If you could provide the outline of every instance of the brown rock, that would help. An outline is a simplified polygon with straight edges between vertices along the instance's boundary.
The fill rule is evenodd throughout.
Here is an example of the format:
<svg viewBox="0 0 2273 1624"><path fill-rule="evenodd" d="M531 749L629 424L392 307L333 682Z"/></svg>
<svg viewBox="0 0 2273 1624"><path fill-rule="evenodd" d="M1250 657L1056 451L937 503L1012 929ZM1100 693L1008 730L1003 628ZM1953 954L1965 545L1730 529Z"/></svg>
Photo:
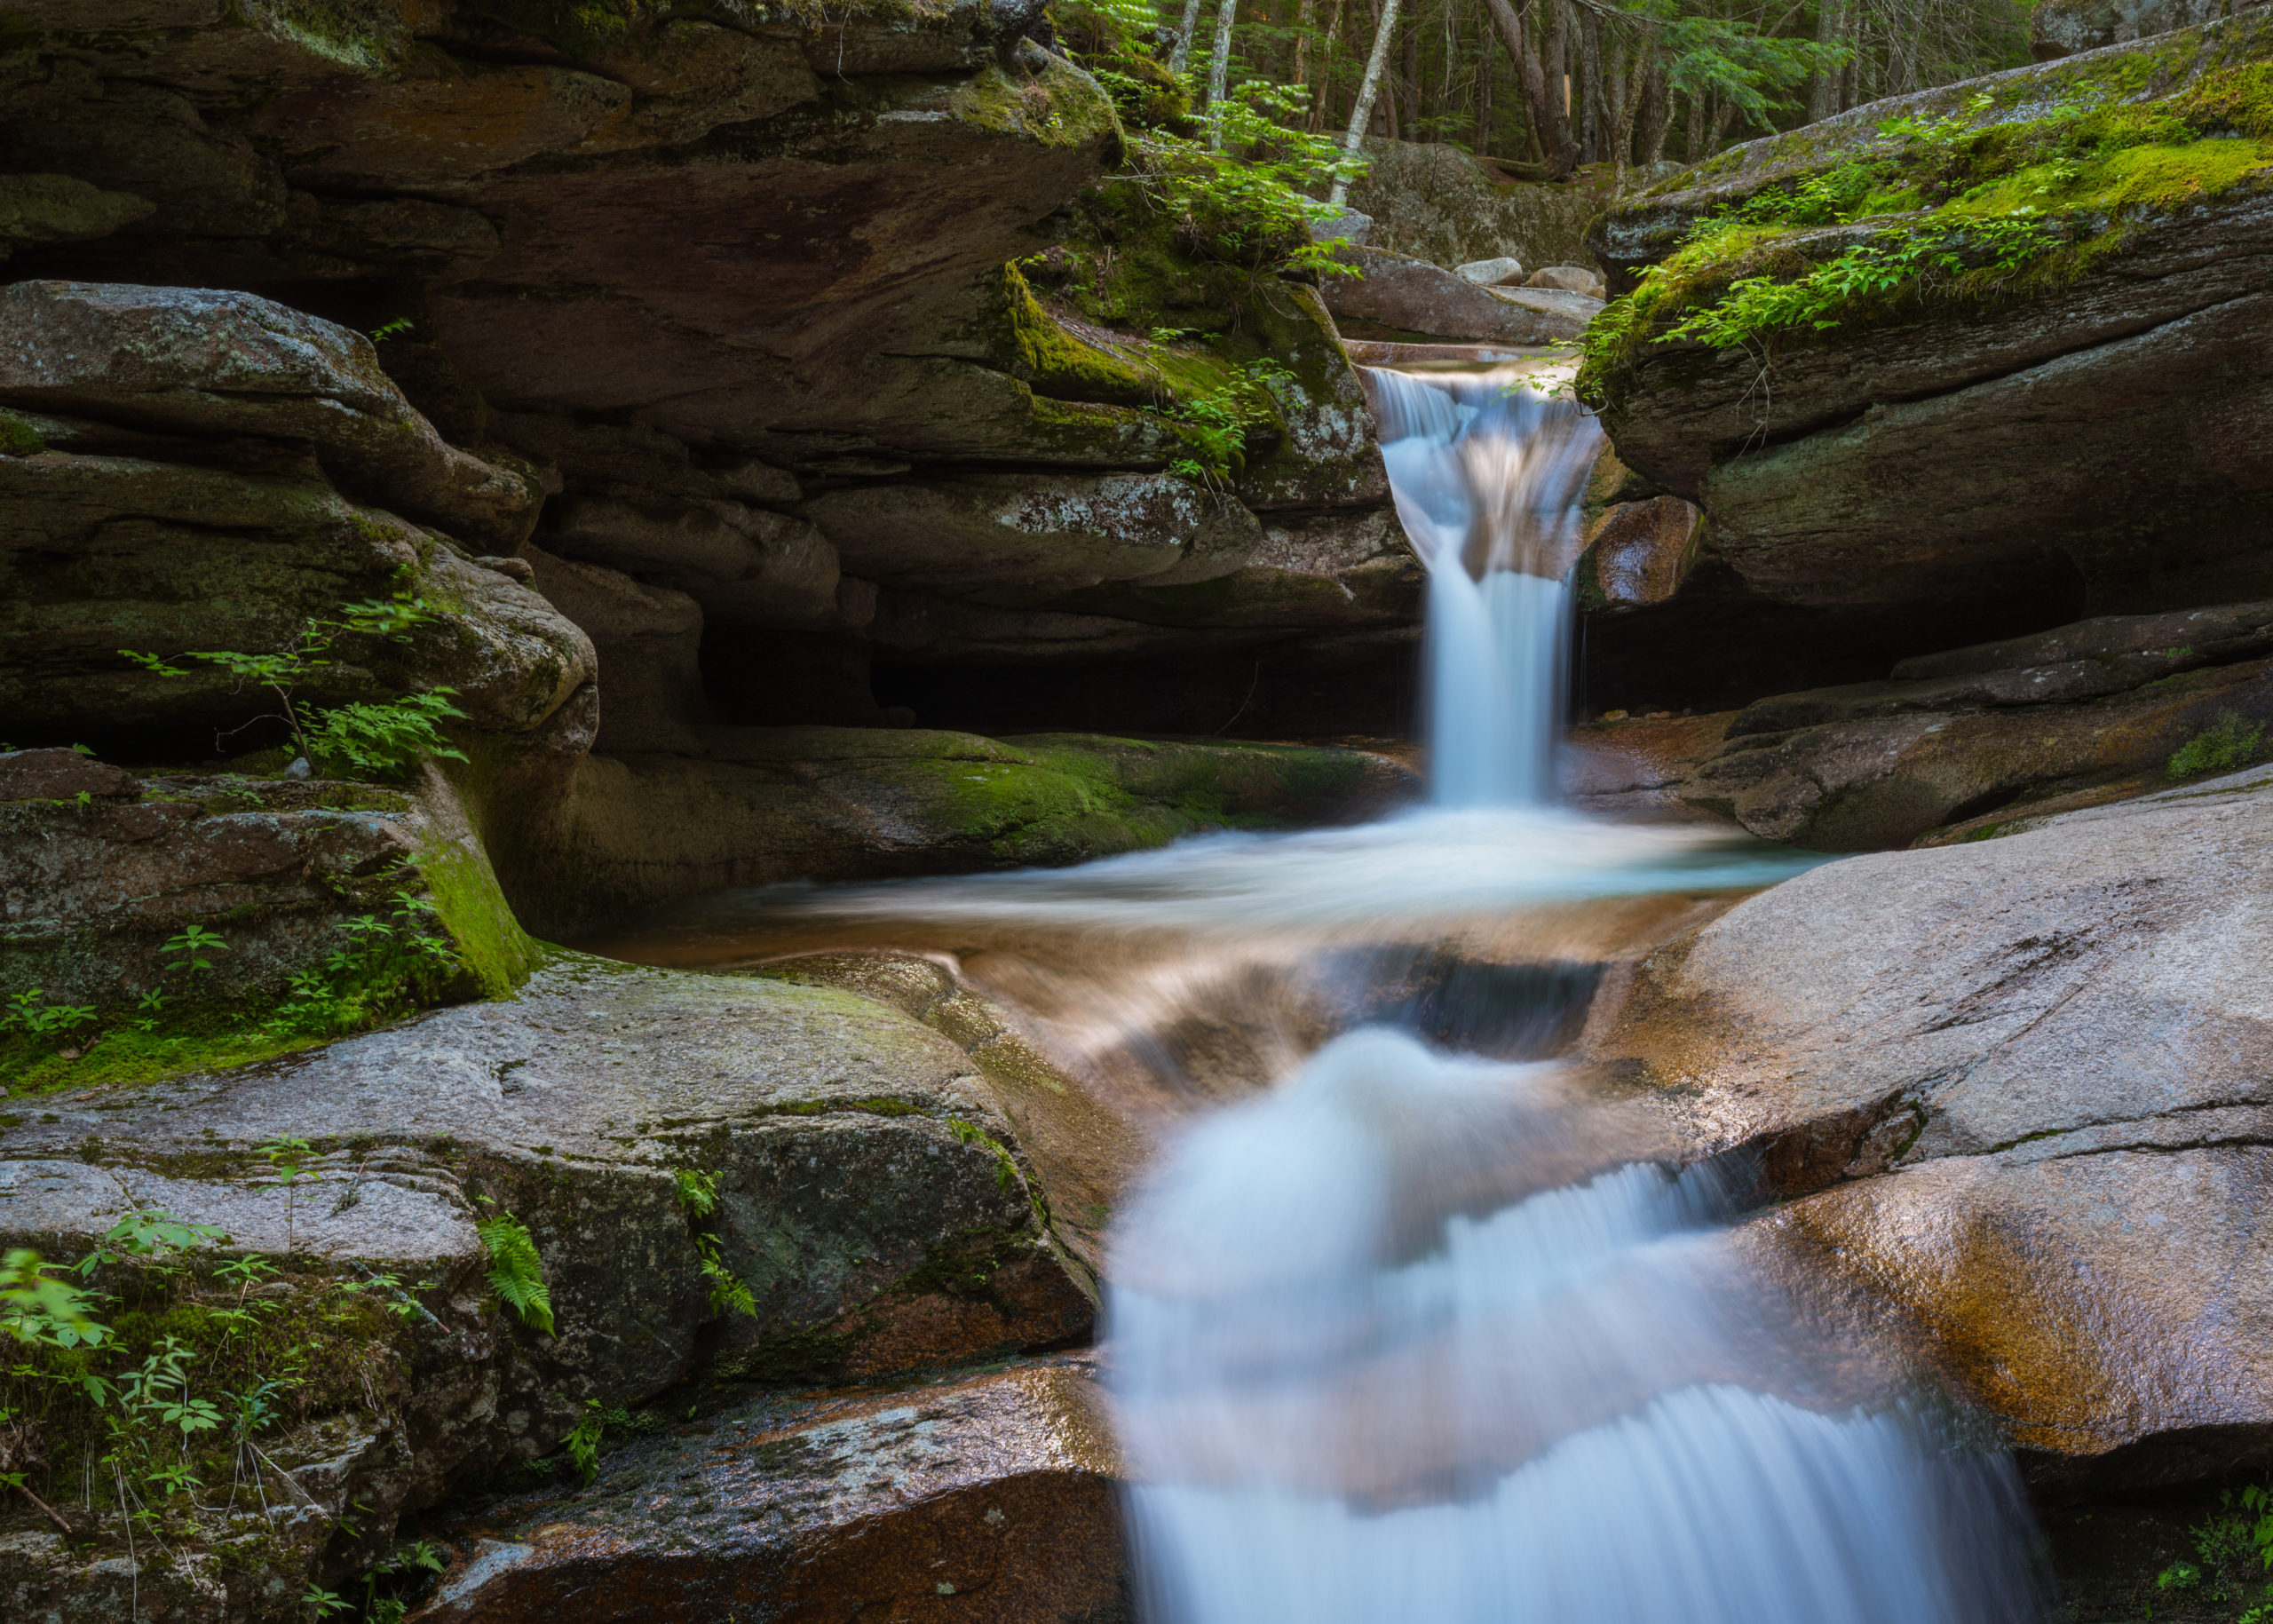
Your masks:
<svg viewBox="0 0 2273 1624"><path fill-rule="evenodd" d="M444 1533L458 1557L432 1602L412 1616L424 1623L555 1619L569 1609L581 1621L716 1620L722 1607L788 1624L861 1616L923 1620L971 1617L1008 1624L1102 1624L1132 1616L1117 1504L1117 1460L1085 1366L1057 1361L961 1382L852 1398L758 1401L611 1454L590 1491L523 1498L456 1521Z"/></svg>
<svg viewBox="0 0 2273 1624"><path fill-rule="evenodd" d="M517 543L534 521L536 496L521 481L445 443L386 377L368 339L347 329L249 294L30 281L0 289L0 400L39 409L113 417L130 425L205 435L260 435L306 441L343 485L379 495L386 505L445 524L467 538Z"/></svg>
<svg viewBox="0 0 2273 1624"><path fill-rule="evenodd" d="M1611 505L1588 528L1578 568L1577 589L1581 603L1590 609L1618 610L1663 602L1674 597L1696 558L1699 514L1692 504L1671 495Z"/></svg>
<svg viewBox="0 0 2273 1624"><path fill-rule="evenodd" d="M70 749L44 749L0 753L0 801L70 800L83 795L107 798L136 798L141 795L141 783L131 773Z"/></svg>
<svg viewBox="0 0 2273 1624"><path fill-rule="evenodd" d="M2258 1256L2273 1091L2264 915L2273 893L2273 796L2264 771L2049 820L2034 831L1965 846L1857 858L1822 867L1747 900L1616 978L1598 1002L1585 1052L1667 1094L1704 1147L1751 1146L1770 1193L1790 1200L1754 1227L1800 1245L1807 1266L1885 1296L1920 1330L1930 1357L2007 1425L2051 1482L2105 1487L2214 1475L2273 1446L2273 1370L2267 1367Z"/></svg>

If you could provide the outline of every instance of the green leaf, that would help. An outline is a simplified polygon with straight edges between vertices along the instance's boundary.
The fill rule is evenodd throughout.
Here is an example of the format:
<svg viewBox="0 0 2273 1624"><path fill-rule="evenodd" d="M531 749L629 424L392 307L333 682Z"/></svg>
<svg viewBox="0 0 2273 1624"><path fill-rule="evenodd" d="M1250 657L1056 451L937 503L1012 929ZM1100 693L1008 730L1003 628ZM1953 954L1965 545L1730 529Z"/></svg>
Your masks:
<svg viewBox="0 0 2273 1624"><path fill-rule="evenodd" d="M477 1232L492 1265L487 1278L502 1301L518 1313L523 1322L550 1336L555 1333L550 1293L542 1275L542 1261L530 1232L509 1212L501 1212L477 1224Z"/></svg>

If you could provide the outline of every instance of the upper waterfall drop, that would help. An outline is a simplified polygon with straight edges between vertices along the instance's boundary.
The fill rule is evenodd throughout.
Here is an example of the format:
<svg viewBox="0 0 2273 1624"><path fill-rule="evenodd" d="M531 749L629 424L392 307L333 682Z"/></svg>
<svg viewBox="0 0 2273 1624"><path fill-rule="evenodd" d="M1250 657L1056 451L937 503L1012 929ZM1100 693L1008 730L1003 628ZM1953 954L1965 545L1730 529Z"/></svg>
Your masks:
<svg viewBox="0 0 2273 1624"><path fill-rule="evenodd" d="M1595 417L1568 396L1566 373L1534 362L1455 370L1365 369L1381 427L1382 448L1400 519L1430 572L1427 677L1431 797L1442 806L1540 805L1556 799L1556 743L1563 719L1569 649L1571 571L1578 555L1583 488L1604 439Z"/></svg>

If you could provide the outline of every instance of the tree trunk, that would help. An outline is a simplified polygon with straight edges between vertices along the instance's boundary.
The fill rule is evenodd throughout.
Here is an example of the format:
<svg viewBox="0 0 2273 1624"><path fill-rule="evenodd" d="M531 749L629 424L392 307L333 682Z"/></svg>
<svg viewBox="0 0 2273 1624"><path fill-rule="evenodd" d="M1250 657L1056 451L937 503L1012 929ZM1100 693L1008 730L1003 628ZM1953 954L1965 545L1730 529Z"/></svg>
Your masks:
<svg viewBox="0 0 2273 1624"><path fill-rule="evenodd" d="M1580 131L1579 141L1581 163L1600 162L1606 155L1603 114L1603 71L1600 21L1590 9L1581 13L1578 33L1578 82Z"/></svg>
<svg viewBox="0 0 2273 1624"><path fill-rule="evenodd" d="M1533 45L1525 24L1508 0L1485 0L1488 15L1517 71L1517 82L1526 109L1525 131L1551 180L1566 178L1576 163L1576 151L1570 142L1567 119L1558 117L1563 104L1561 84Z"/></svg>
<svg viewBox="0 0 2273 1624"><path fill-rule="evenodd" d="M1382 0L1371 52L1359 86L1344 143L1344 159L1356 159L1360 154L1398 19L1399 0ZM1337 179L1328 199L1336 209L1346 206L1348 181Z"/></svg>
<svg viewBox="0 0 2273 1624"><path fill-rule="evenodd" d="M1418 27L1409 18L1403 31L1402 69L1402 96L1406 139L1420 139L1422 124L1422 90L1420 69Z"/></svg>
<svg viewBox="0 0 2273 1624"><path fill-rule="evenodd" d="M1220 150L1222 144L1220 105L1225 94L1237 0L1220 0L1213 38L1207 108L1209 116L1210 147Z"/></svg>
<svg viewBox="0 0 2273 1624"><path fill-rule="evenodd" d="M1492 59L1487 48L1478 50L1474 143L1477 154L1488 156L1492 147L1492 99L1493 86Z"/></svg>
<svg viewBox="0 0 2273 1624"><path fill-rule="evenodd" d="M1701 161L1705 154L1703 149L1705 125L1705 97L1699 92L1692 91L1689 93L1687 115L1684 131L1684 162L1692 164Z"/></svg>
<svg viewBox="0 0 2273 1624"><path fill-rule="evenodd" d="M1335 47L1342 17L1349 0L1334 0L1321 55L1320 79L1305 126L1313 133L1322 131L1330 120L1330 104L1333 99Z"/></svg>
<svg viewBox="0 0 2273 1624"><path fill-rule="evenodd" d="M1184 71L1189 60L1191 44L1198 24L1200 0L1186 0L1180 29L1168 62L1169 72L1179 75Z"/></svg>
<svg viewBox="0 0 2273 1624"><path fill-rule="evenodd" d="M1811 123L1829 117L1841 110L1842 67L1820 67L1810 81L1809 98L1809 118ZM1818 0L1818 44L1825 48L1836 44L1844 36L1848 0Z"/></svg>
<svg viewBox="0 0 2273 1624"><path fill-rule="evenodd" d="M1556 166L1551 178L1565 178L1580 161L1580 147L1572 128L1573 83L1571 37L1567 0L1543 0L1548 12L1548 28L1544 52L1546 75L1548 83L1548 124L1545 139Z"/></svg>
<svg viewBox="0 0 2273 1624"><path fill-rule="evenodd" d="M1310 76L1309 43L1313 23L1313 0L1301 0L1297 9L1293 50L1291 82L1307 87Z"/></svg>
<svg viewBox="0 0 2273 1624"><path fill-rule="evenodd" d="M1666 64L1653 45L1650 51L1650 66L1641 95L1641 107L1636 131L1636 162L1651 166L1663 161L1673 115L1673 96Z"/></svg>

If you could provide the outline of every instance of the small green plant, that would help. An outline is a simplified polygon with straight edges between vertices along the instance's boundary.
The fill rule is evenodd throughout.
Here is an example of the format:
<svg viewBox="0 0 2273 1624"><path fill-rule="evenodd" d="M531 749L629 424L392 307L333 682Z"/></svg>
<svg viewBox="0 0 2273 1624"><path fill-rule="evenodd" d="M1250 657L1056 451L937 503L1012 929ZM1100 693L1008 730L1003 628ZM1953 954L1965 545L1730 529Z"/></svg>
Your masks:
<svg viewBox="0 0 2273 1624"><path fill-rule="evenodd" d="M416 323L409 318L404 317L395 319L370 330L368 336L376 343L382 343L409 333L414 330Z"/></svg>
<svg viewBox="0 0 2273 1624"><path fill-rule="evenodd" d="M36 1038L64 1034L96 1021L99 1016L93 1008L50 1002L44 988L32 988L16 993L0 1010L0 1033L20 1031Z"/></svg>
<svg viewBox="0 0 2273 1624"><path fill-rule="evenodd" d="M258 1146L258 1153L268 1162L275 1179L287 1194L288 1238L287 1257L297 1255L296 1230L297 1200L301 1184L321 1182L323 1175L306 1165L314 1153L305 1138L279 1137Z"/></svg>
<svg viewBox="0 0 2273 1624"><path fill-rule="evenodd" d="M2212 726L2173 753L2166 765L2166 776L2178 780L2236 771L2251 764L2262 754L2263 724L2253 723L2236 710L2222 711Z"/></svg>
<svg viewBox="0 0 2273 1624"><path fill-rule="evenodd" d="M2156 1584L2158 1588L2167 1590L2179 1590L2193 1588L2201 1583L2202 1574L2201 1569L2193 1564L2180 1562L2165 1568L2157 1577Z"/></svg>
<svg viewBox="0 0 2273 1624"><path fill-rule="evenodd" d="M214 963L205 955L230 951L222 936L194 922L164 943L161 950L169 973L180 973L194 983L198 977L213 970Z"/></svg>
<svg viewBox="0 0 2273 1624"><path fill-rule="evenodd" d="M607 1417L602 1403L597 1398L586 1399L582 1413L565 1440L565 1447L583 1484L589 1485L597 1477L598 1451Z"/></svg>
<svg viewBox="0 0 2273 1624"><path fill-rule="evenodd" d="M432 903L408 891L398 891L386 915L365 915L337 924L345 939L314 967L294 974L284 999L263 1025L265 1030L277 1036L303 1034L329 1036L360 1029L416 1002L420 993L456 971L457 952L439 928Z"/></svg>
<svg viewBox="0 0 2273 1624"><path fill-rule="evenodd" d="M500 1211L477 1223L477 1232L491 1264L487 1278L503 1303L515 1311L523 1322L550 1336L555 1333L550 1291L543 1278L541 1258L530 1232L508 1211Z"/></svg>
<svg viewBox="0 0 2273 1624"><path fill-rule="evenodd" d="M0 1331L17 1343L67 1349L99 1346L109 1332L96 1318L87 1295L67 1279L55 1278L54 1266L45 1264L36 1251L14 1248L0 1262Z"/></svg>
<svg viewBox="0 0 2273 1624"><path fill-rule="evenodd" d="M718 1191L718 1178L715 1173L696 1169L677 1169L675 1175L680 1205L697 1219L708 1219L715 1209Z"/></svg>
<svg viewBox="0 0 2273 1624"><path fill-rule="evenodd" d="M717 1206L720 1179L715 1172L695 1169L678 1169L675 1173L679 1201L693 1221L690 1234L696 1252L699 1269L708 1284L709 1313L715 1318L733 1311L755 1319L756 1311L752 1290L725 1264L717 1236L707 1226Z"/></svg>
<svg viewBox="0 0 2273 1624"><path fill-rule="evenodd" d="M204 663L268 691L280 709L217 734L217 743L258 719L282 720L299 755L313 764L328 763L379 777L400 772L423 757L465 759L440 733L440 722L463 717L449 701L455 691L445 686L388 701L360 701L321 710L309 709L298 693L316 673L337 666L330 651L343 634L399 642L419 627L441 617L423 598L402 592L392 598L348 604L338 620L309 619L284 648L272 652L194 651L174 657ZM162 677L187 677L191 670L154 654L122 649L119 654Z"/></svg>
<svg viewBox="0 0 2273 1624"><path fill-rule="evenodd" d="M400 1624L408 1611L408 1602L390 1592L406 1580L416 1581L421 1575L442 1573L446 1565L440 1547L424 1539L399 1541L363 1575L362 1624ZM388 1587L390 1593L382 1594L382 1586Z"/></svg>
<svg viewBox="0 0 2273 1624"><path fill-rule="evenodd" d="M709 1285L709 1309L714 1318L733 1311L756 1319L757 1314L751 1288L728 1268L720 1254L718 1239L712 1233L697 1233L693 1238L698 1256L698 1266Z"/></svg>

